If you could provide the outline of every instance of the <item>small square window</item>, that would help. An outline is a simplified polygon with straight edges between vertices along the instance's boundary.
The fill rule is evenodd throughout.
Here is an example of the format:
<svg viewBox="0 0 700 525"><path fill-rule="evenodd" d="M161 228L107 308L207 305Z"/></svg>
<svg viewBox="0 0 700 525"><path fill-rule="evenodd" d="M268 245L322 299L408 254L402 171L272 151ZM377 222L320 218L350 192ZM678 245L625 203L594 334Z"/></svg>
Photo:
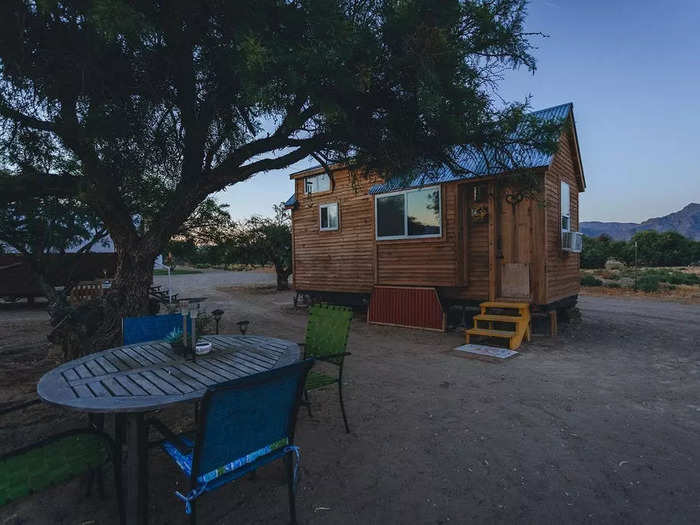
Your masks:
<svg viewBox="0 0 700 525"><path fill-rule="evenodd" d="M329 176L325 173L314 176L306 177L304 180L304 192L308 194L330 191L331 187L331 181Z"/></svg>
<svg viewBox="0 0 700 525"><path fill-rule="evenodd" d="M332 203L330 204L325 204L320 206L320 231L337 230L339 225L338 204L336 203Z"/></svg>

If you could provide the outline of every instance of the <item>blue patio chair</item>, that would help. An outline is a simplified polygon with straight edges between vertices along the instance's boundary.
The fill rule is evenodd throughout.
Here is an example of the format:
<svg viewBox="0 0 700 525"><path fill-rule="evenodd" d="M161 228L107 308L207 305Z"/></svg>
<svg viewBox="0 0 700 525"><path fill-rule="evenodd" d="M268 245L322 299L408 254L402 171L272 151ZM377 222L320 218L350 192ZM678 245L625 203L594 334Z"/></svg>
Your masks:
<svg viewBox="0 0 700 525"><path fill-rule="evenodd" d="M192 524L196 524L196 501L202 494L216 489L274 460L282 458L286 459L290 521L296 524L295 499L295 484L300 450L293 444L296 418L306 377L313 363L311 358L294 364L238 379L209 388L202 399L201 415L197 431L193 439L172 433L163 423L155 419L148 420L165 438L161 446L189 479L189 491L175 493L184 503Z"/></svg>
<svg viewBox="0 0 700 525"><path fill-rule="evenodd" d="M162 339L174 329L182 330L183 324L183 316L180 314L162 315L138 317L128 317L122 319L122 324L123 344L126 345ZM191 334L191 317L188 321L188 334Z"/></svg>

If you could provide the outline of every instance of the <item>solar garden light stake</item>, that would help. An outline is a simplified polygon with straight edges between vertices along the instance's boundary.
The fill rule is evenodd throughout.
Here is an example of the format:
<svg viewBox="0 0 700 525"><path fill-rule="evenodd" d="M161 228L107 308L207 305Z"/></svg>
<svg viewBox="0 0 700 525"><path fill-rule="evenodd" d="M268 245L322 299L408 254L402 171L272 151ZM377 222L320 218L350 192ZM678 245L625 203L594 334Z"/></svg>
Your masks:
<svg viewBox="0 0 700 525"><path fill-rule="evenodd" d="M221 319L224 312L224 311L220 309L216 309L212 311L212 314L215 320L216 326L216 334L219 335L219 324Z"/></svg>

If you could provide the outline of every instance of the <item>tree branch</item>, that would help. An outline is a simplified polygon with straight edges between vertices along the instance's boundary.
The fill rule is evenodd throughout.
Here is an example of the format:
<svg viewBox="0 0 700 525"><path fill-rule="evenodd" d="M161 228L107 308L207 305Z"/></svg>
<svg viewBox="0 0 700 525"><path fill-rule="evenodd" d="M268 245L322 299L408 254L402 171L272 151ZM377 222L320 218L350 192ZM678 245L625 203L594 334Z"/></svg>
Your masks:
<svg viewBox="0 0 700 525"><path fill-rule="evenodd" d="M0 175L0 202L7 203L25 199L36 198L47 196L60 197L73 197L80 192L83 181L80 177L65 174L61 175L42 175L38 173L34 174L10 175Z"/></svg>
<svg viewBox="0 0 700 525"><path fill-rule="evenodd" d="M55 123L43 120L26 115L8 105L4 99L0 98L0 115L11 120L19 123L24 126L38 130L54 132L56 131L56 127Z"/></svg>

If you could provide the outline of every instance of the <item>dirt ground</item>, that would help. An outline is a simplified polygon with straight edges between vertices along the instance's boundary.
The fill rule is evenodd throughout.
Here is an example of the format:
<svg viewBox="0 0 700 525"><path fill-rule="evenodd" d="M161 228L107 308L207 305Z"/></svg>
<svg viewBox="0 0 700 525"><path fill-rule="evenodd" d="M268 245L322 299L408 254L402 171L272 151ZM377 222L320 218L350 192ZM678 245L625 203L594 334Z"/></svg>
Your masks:
<svg viewBox="0 0 700 525"><path fill-rule="evenodd" d="M352 324L345 388L351 433L345 435L334 389L312 393L314 418L301 411L296 434L302 453L297 502L300 523L386 523L696 523L700 521L700 446L700 307L645 299L583 296L580 301L581 320L560 325L559 337L535 337L518 358L499 365L456 357L449 350L463 342L460 332L438 333L368 325L359 317ZM301 341L307 314L292 307L292 292L277 293L269 287L274 276L253 273L207 272L176 277L182 294L208 296L207 307L225 309L224 331L233 332L235 320L249 318L252 332ZM44 340L47 326L45 311L0 308L0 404L30 396L41 373L56 365L59 357ZM282 523L288 518L282 465L263 467L255 480L245 479L201 497L200 523ZM78 480L0 509L0 524L58 523L63 524L116 524L114 499L84 498L84 481ZM187 523L183 505L172 492L183 485L178 470L158 451L150 455L150 515L152 524ZM10 448L48 431L85 423L84 416L41 406L16 417L0 417L0 448ZM176 407L160 414L178 427L188 425L192 408Z"/></svg>

